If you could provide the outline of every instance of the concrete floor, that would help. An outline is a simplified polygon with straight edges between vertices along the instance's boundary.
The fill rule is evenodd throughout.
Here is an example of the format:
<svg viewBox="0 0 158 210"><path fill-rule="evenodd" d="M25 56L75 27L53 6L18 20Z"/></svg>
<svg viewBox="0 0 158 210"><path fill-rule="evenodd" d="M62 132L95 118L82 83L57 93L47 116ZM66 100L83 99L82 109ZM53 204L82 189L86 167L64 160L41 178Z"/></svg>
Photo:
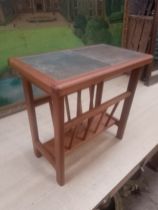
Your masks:
<svg viewBox="0 0 158 210"><path fill-rule="evenodd" d="M140 195L138 194L132 195L125 199L124 200L123 205L124 203L124 210L158 210L158 173L154 172L151 170L147 168L146 168L144 173L143 176L144 180L146 184L145 184L147 188L143 190L142 191Z"/></svg>

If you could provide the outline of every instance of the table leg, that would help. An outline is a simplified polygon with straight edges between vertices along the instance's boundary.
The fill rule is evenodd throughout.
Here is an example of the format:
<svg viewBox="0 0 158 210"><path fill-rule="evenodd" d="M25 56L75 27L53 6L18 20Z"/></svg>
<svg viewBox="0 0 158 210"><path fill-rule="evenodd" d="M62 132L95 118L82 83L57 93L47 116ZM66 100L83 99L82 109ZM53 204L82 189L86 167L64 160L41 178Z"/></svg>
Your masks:
<svg viewBox="0 0 158 210"><path fill-rule="evenodd" d="M39 138L37 122L35 108L33 97L33 93L32 86L30 82L24 78L23 79L23 85L25 97L26 102L26 106L28 114L29 121L30 125L31 132L33 145L35 155L38 157L41 157L41 153L40 153L35 145L39 143Z"/></svg>
<svg viewBox="0 0 158 210"><path fill-rule="evenodd" d="M130 97L125 100L122 111L121 116L119 123L119 125L117 133L117 138L122 139L123 137L123 136L127 122L131 107L132 103L135 93L136 89L139 79L141 71L141 68L139 71L138 69L133 71L132 70L128 86L127 91L130 91L131 93Z"/></svg>
<svg viewBox="0 0 158 210"><path fill-rule="evenodd" d="M64 97L60 97L54 96L56 97L52 97L53 107L54 130L55 148L55 159L56 177L57 181L59 185L63 186L65 182L64 167L65 169L64 162Z"/></svg>
<svg viewBox="0 0 158 210"><path fill-rule="evenodd" d="M153 63L152 64L147 66L144 74L145 74L144 78L145 76L144 80L144 84L147 86L150 86L150 82L152 74L152 72L154 68Z"/></svg>

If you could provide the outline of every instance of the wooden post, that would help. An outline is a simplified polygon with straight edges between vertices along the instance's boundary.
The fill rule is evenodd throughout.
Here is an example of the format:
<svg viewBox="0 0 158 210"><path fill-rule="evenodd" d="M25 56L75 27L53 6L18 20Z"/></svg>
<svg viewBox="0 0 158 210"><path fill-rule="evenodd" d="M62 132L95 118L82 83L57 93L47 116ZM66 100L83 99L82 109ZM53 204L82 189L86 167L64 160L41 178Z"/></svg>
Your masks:
<svg viewBox="0 0 158 210"><path fill-rule="evenodd" d="M97 84L96 97L95 105L96 107L100 105L101 104L103 91L104 86L104 82L100 82L102 83Z"/></svg>
<svg viewBox="0 0 158 210"><path fill-rule="evenodd" d="M33 95L32 87L31 83L24 78L23 79L23 85L25 97L27 110L28 114L28 117L29 119L31 132L33 144L34 152L37 157L41 157L41 153L37 150L36 144L40 143L39 142L39 137L37 123L35 108L34 104Z"/></svg>
<svg viewBox="0 0 158 210"><path fill-rule="evenodd" d="M140 77L141 69L138 69L133 71L132 70L128 86L127 91L130 91L131 93L130 97L125 100L122 111L121 117L119 123L117 135L117 138L122 139L123 137L124 132L127 122L131 107L132 103L135 93L139 78Z"/></svg>
<svg viewBox="0 0 158 210"><path fill-rule="evenodd" d="M156 41L158 30L158 1L156 0L155 3L155 11L153 25L151 35L152 36L151 39L151 43L149 51L150 54L154 54L155 49L156 45ZM146 69L145 76L145 85L149 86L150 84L151 75L153 70L153 65L151 65Z"/></svg>
<svg viewBox="0 0 158 210"><path fill-rule="evenodd" d="M129 4L128 0L125 0L124 7L124 14L123 23L122 38L122 47L126 47L127 45L127 37L128 25L128 20L129 10L129 6L128 2Z"/></svg>
<svg viewBox="0 0 158 210"><path fill-rule="evenodd" d="M52 96L53 106L54 131L55 147L55 160L56 174L56 178L59 185L63 186L65 182L64 167L64 97L62 97L54 96L53 98Z"/></svg>

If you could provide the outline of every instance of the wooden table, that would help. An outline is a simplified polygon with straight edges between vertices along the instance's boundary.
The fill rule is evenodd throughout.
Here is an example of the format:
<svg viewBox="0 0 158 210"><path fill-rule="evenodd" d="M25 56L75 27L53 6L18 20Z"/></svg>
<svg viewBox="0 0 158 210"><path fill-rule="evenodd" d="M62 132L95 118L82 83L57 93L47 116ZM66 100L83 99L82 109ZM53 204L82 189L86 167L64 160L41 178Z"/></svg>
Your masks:
<svg viewBox="0 0 158 210"><path fill-rule="evenodd" d="M110 127L114 125L118 127L116 136L120 139L122 139L137 85L140 73L142 67L151 63L152 61L152 56L107 45L95 45L72 50L67 50L59 52L16 58L10 58L9 61L10 66L19 72L22 78L30 125L35 155L39 157L42 155L53 165L56 171L56 177L59 185L64 185L65 181L64 168L64 164L65 154L69 153L74 148L86 142ZM44 103L49 103L54 129L54 138L44 144L40 141L39 136L35 108ZM121 75L131 72L128 86L126 91L106 101L102 100L103 87L105 82ZM43 90L47 95L37 100L33 96L32 84ZM83 112L83 106L82 93L84 89L89 89L89 95L87 99L89 102L89 106L87 110ZM76 95L76 115L72 115L69 98L72 93ZM116 110L121 101L124 101L121 115L119 119L114 116ZM110 113L108 110L110 107Z"/></svg>

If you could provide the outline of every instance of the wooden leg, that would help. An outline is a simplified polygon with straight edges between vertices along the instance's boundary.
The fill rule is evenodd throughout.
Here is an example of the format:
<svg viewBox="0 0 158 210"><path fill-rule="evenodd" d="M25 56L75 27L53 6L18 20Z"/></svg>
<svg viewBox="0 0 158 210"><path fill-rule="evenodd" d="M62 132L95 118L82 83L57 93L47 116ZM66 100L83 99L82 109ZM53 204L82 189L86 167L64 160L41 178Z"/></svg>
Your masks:
<svg viewBox="0 0 158 210"><path fill-rule="evenodd" d="M135 93L138 82L140 75L140 71L142 70L137 70L139 69L132 71L131 74L129 82L127 91L130 91L131 93L130 97L125 100L124 105L122 111L121 117L119 123L119 125L117 133L117 138L122 139L123 137L124 132L127 122L131 107L132 103Z"/></svg>
<svg viewBox="0 0 158 210"><path fill-rule="evenodd" d="M35 107L34 103L33 96L32 86L30 82L23 78L23 84L24 92L25 96L26 104L28 115L30 126L32 138L33 144L34 152L37 157L41 157L41 153L37 150L36 144L39 143L39 139L37 123L36 115L35 111Z"/></svg>
<svg viewBox="0 0 158 210"><path fill-rule="evenodd" d="M60 97L54 96L56 97L52 98L53 104L53 112L54 124L55 148L55 158L56 174L56 178L59 185L63 186L65 182L64 167L65 169L64 162L64 97L58 98Z"/></svg>
<svg viewBox="0 0 158 210"><path fill-rule="evenodd" d="M144 83L146 86L150 86L150 82L152 71L154 67L153 68L153 64L147 66L145 71L144 74L145 74L144 77Z"/></svg>

